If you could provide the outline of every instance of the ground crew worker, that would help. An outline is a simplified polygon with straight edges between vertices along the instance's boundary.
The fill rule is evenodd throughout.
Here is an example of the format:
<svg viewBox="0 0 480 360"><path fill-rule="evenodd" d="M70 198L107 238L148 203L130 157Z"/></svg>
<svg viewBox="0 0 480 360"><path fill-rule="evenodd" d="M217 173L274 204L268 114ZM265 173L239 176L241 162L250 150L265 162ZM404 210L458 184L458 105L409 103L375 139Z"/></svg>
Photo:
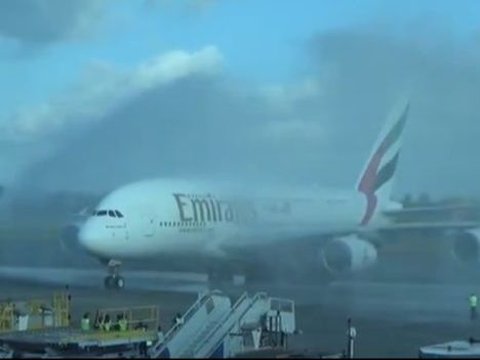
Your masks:
<svg viewBox="0 0 480 360"><path fill-rule="evenodd" d="M90 329L90 320L89 313L85 313L82 319L81 320L81 327L82 331L89 331Z"/></svg>
<svg viewBox="0 0 480 360"><path fill-rule="evenodd" d="M478 298L476 294L472 293L469 298L470 312L470 316L471 320L472 320L476 319L477 315L477 312Z"/></svg>
<svg viewBox="0 0 480 360"><path fill-rule="evenodd" d="M112 324L110 318L110 317L107 313L104 318L103 325L103 330L108 332L109 331L111 330L111 326Z"/></svg>
<svg viewBox="0 0 480 360"><path fill-rule="evenodd" d="M123 331L127 331L128 323L126 319L122 314L119 320L118 319L119 330L125 332Z"/></svg>

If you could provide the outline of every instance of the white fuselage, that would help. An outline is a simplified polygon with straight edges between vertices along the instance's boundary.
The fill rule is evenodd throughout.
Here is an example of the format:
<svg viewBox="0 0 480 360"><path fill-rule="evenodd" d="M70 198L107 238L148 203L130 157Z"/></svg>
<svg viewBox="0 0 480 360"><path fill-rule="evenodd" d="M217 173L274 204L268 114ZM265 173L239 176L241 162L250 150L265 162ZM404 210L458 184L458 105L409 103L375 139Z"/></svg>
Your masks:
<svg viewBox="0 0 480 360"><path fill-rule="evenodd" d="M160 179L140 182L125 186L113 192L102 200L96 209L96 215L90 216L80 231L80 242L92 255L105 259L135 259L163 254L194 253L221 255L229 248L253 246L270 242L278 242L305 236L316 236L352 232L357 229L366 210L366 200L363 194L355 191L339 192L322 189L258 188L236 187L207 183ZM369 225L383 221L377 210Z"/></svg>

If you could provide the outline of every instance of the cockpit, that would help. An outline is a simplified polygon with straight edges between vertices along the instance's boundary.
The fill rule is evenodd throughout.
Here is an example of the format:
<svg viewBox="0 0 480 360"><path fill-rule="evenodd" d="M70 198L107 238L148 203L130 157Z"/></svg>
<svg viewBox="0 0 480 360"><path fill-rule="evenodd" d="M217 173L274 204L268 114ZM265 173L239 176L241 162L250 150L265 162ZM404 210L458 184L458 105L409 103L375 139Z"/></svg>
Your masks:
<svg viewBox="0 0 480 360"><path fill-rule="evenodd" d="M100 217L105 216L117 218L122 218L124 217L122 213L118 210L94 210L91 215L92 216Z"/></svg>

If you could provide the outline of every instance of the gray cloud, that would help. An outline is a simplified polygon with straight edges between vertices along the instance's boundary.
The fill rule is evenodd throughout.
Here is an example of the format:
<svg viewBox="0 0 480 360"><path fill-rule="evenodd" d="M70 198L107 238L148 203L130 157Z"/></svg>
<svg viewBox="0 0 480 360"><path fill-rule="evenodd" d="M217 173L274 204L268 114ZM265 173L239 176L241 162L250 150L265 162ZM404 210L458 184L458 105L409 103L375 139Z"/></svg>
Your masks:
<svg viewBox="0 0 480 360"><path fill-rule="evenodd" d="M196 52L172 51L149 59L130 70L120 70L113 64L98 62L91 63L81 72L78 82L65 91L33 107L25 107L3 121L0 126L0 173L2 182L13 183L21 172L33 163L44 160L53 154L60 148L98 122L103 121L120 108L152 89L167 87L180 79L195 75L212 76L221 70L222 64L221 55L215 47L206 47Z"/></svg>
<svg viewBox="0 0 480 360"><path fill-rule="evenodd" d="M3 133L13 139L34 142L53 142L58 151L32 168L25 177L25 183L39 187L102 190L130 181L153 176L247 176L269 175L268 170L277 163L286 161L278 156L284 154L287 139L308 144L321 144L321 126L303 118L292 106L301 99L314 96L317 90L310 80L290 88L280 87L241 91L221 71L221 55L213 46L194 53L172 52L140 65L127 74L108 73L112 76L94 76L85 87L88 91L74 91L66 97L74 101L60 101L61 106L48 105L45 111L32 109L8 124L8 128ZM57 104L56 100L47 104Z"/></svg>
<svg viewBox="0 0 480 360"><path fill-rule="evenodd" d="M108 1L86 0L20 0L2 0L0 3L0 37L17 41L23 44L32 45L42 45L73 38L90 33L95 26L102 14L102 10Z"/></svg>
<svg viewBox="0 0 480 360"><path fill-rule="evenodd" d="M299 183L317 183L329 186L348 187L353 185L387 113L398 98L408 92L412 100L411 115L406 131L396 192L431 190L432 195L471 193L479 194L480 163L474 156L480 151L477 95L480 89L480 72L476 51L447 37L437 42L436 33L418 38L414 35L394 36L386 29L357 29L318 34L309 47L312 64L310 77L291 86L278 86L239 90L239 86L229 80L228 74L193 72L166 84L156 84L123 101L111 111L102 113L98 120L84 127L62 128L60 132L65 140L55 153L33 166L25 173L23 183L42 187L102 190L146 177L161 176L223 176L277 180Z"/></svg>
<svg viewBox="0 0 480 360"><path fill-rule="evenodd" d="M319 34L312 42L313 59L319 59L317 69L328 80L325 93L325 103L331 111L328 117L336 122L331 126L333 133L331 139L342 139L342 144L350 146L341 146L337 159L357 163L362 160L362 152L352 152L351 148L360 148L364 141L372 138L381 111L385 110L385 105L401 92L409 93L412 100L411 114L404 143L398 183L398 189L418 191L430 189L433 194L450 193L480 193L480 188L476 181L480 176L480 163L474 156L480 149L477 139L480 131L478 96L480 89L480 69L478 65L478 46L473 39L456 40L444 31L414 31L401 35L395 35L387 28L374 27L363 29L356 29Z"/></svg>
<svg viewBox="0 0 480 360"><path fill-rule="evenodd" d="M157 87L128 102L76 137L52 157L40 163L30 174L35 174L35 185L47 187L94 189L104 189L146 177L161 176L182 176L239 175L258 171L258 162L267 155L256 137L261 133L256 134L265 118L271 117L256 100L226 96L222 79L199 75L192 75L166 87Z"/></svg>
<svg viewBox="0 0 480 360"><path fill-rule="evenodd" d="M111 64L99 62L92 62L81 74L79 81L66 93L45 101L36 107L22 109L4 122L1 127L0 138L25 142L31 142L48 136L57 134L66 127L81 125L85 126L104 117L111 111L123 103L152 88L165 86L177 80L195 73L202 73L209 74L219 71L221 66L221 55L215 47L210 46L192 54L182 51L173 51L148 60L140 64L131 71L121 71Z"/></svg>

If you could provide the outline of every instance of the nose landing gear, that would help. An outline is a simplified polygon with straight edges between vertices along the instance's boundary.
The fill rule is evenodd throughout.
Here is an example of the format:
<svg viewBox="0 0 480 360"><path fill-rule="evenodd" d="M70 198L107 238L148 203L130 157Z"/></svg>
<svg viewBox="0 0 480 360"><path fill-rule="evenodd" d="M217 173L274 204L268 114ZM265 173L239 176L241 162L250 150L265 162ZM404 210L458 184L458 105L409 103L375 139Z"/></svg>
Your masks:
<svg viewBox="0 0 480 360"><path fill-rule="evenodd" d="M119 290L124 288L125 286L125 280L119 273L119 268L122 262L114 260L110 260L107 265L108 267L109 275L105 277L104 282L104 287L107 289L114 289Z"/></svg>

